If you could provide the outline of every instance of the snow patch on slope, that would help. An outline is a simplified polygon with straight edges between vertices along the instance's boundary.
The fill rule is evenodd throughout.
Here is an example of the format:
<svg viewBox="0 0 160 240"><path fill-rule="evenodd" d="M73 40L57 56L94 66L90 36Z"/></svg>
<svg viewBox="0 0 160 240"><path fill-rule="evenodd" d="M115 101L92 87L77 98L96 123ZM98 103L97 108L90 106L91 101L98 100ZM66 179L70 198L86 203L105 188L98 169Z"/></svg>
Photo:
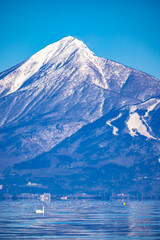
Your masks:
<svg viewBox="0 0 160 240"><path fill-rule="evenodd" d="M137 106L135 105L134 105L130 107L130 113L132 113L136 111L137 110Z"/></svg>
<svg viewBox="0 0 160 240"><path fill-rule="evenodd" d="M148 117L149 113L154 110L154 109L160 102L160 100L158 99L154 99L155 102L153 104L147 108L147 112L145 113L144 117Z"/></svg>
<svg viewBox="0 0 160 240"><path fill-rule="evenodd" d="M151 132L152 134L152 130L151 128L147 122L147 118L148 118L150 112L153 111L156 106L160 103L160 99L153 98L146 101L137 105L134 105L130 106L129 115L129 119L126 123L130 132L130 135L134 137L134 136L138 135L135 133L138 132L142 135L147 137L148 138L157 139L150 134ZM144 110L146 111L144 115L140 117L137 112L139 110ZM159 140L158 138L157 140Z"/></svg>
<svg viewBox="0 0 160 240"><path fill-rule="evenodd" d="M122 113L120 113L117 117L107 121L106 124L111 127L113 127L113 131L111 132L115 135L118 135L118 131L119 129L110 123L116 120L122 116Z"/></svg>
<svg viewBox="0 0 160 240"><path fill-rule="evenodd" d="M146 126L145 126L140 118L141 117L137 114L139 113L133 113L129 115L129 119L126 123L128 127L130 134L132 137L137 136L136 132L137 132L142 135L147 137L148 138L156 139L154 137L149 134L151 133L148 133Z"/></svg>

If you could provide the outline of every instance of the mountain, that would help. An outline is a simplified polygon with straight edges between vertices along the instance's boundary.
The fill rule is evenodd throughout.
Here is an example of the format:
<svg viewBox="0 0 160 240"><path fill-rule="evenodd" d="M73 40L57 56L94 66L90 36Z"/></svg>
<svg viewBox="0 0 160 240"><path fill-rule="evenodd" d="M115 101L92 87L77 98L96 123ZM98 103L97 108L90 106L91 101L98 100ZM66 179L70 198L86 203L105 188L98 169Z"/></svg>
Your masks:
<svg viewBox="0 0 160 240"><path fill-rule="evenodd" d="M160 170L160 128L159 124L160 110L160 81L151 76L107 59L98 57L86 47L84 43L73 37L67 37L46 47L27 60L0 74L0 137L1 141L0 154L1 175L7 180L12 176L23 176L26 181L36 181L45 184L51 192L66 191L109 192L113 191L117 193L121 191L127 192L142 192L154 195L160 196L159 188Z"/></svg>

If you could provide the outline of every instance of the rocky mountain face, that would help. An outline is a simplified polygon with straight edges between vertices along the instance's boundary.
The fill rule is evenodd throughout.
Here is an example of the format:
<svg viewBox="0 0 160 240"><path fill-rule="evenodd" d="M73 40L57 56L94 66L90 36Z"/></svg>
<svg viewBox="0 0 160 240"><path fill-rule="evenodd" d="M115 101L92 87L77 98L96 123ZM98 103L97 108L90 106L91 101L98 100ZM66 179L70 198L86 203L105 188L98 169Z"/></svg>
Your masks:
<svg viewBox="0 0 160 240"><path fill-rule="evenodd" d="M160 81L151 76L107 59L97 57L86 47L84 43L72 37L67 37L55 43L50 45L40 51L27 60L0 74L0 156L1 174L6 180L15 175L13 182L22 177L27 181L32 181L43 183L50 192L70 192L109 193L113 192L138 193L160 196L160 93Z"/></svg>

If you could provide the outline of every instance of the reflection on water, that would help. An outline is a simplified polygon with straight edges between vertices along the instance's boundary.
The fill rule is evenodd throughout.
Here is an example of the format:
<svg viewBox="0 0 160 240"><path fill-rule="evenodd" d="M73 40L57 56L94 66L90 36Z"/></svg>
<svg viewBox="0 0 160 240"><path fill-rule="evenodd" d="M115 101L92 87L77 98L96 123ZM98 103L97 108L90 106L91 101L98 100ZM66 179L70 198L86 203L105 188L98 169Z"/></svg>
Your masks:
<svg viewBox="0 0 160 240"><path fill-rule="evenodd" d="M52 201L44 204L45 206L45 212L40 214L35 213L35 209L42 209L43 202L38 201L0 201L0 239L78 239L108 239L106 240L114 239L118 240L133 239L141 239L145 240L149 239L160 240L160 201L128 201L124 207L120 201L108 201L82 200Z"/></svg>

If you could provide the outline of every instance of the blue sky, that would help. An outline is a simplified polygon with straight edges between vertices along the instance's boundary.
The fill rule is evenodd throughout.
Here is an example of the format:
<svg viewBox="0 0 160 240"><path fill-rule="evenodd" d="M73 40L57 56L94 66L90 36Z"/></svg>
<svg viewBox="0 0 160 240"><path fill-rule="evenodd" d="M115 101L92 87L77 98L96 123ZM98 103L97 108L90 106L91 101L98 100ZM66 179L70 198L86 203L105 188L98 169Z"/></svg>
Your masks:
<svg viewBox="0 0 160 240"><path fill-rule="evenodd" d="M1 31L0 44L0 72L28 58L39 50L51 43L55 42L66 36L74 36L81 40L98 56L104 57L124 64L133 68L141 70L154 76L160 79L160 0L110 0L67 0L6 0L0 0L0 27Z"/></svg>

